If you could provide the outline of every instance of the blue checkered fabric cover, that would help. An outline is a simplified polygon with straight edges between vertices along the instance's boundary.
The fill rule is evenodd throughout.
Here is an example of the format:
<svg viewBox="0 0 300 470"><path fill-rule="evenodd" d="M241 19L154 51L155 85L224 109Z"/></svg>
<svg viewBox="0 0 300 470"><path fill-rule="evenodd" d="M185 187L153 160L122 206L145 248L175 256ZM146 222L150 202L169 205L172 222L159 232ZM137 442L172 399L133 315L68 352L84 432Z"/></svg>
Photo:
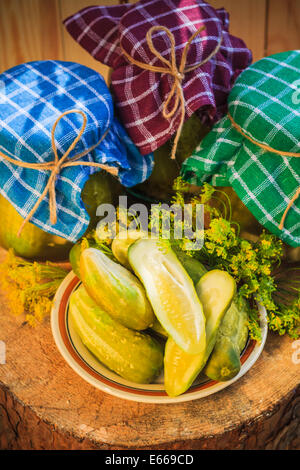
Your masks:
<svg viewBox="0 0 300 470"><path fill-rule="evenodd" d="M118 167L120 180L123 185L128 187L136 185L149 177L153 167L153 154L142 156L127 134L123 127L114 115L113 100L102 76L89 68L75 63L55 61L40 61L19 65L0 75L0 151L14 159L34 163L53 161L54 156L51 144L51 131L56 120L63 112L73 109L83 110L87 117L87 124L84 134L71 154L69 158L95 145L109 128L108 134L96 149L81 159ZM81 199L81 191L90 174L100 170L91 167L77 166L63 169L56 182L57 212L57 223L52 226L49 217L48 197L43 200L31 221L43 230L74 242L84 234L90 220ZM45 187L49 177L49 171L21 168L0 158L0 192L14 207L24 219L36 202ZM59 158L63 155L78 134L82 126L82 117L78 114L69 114L60 120L55 135Z"/></svg>

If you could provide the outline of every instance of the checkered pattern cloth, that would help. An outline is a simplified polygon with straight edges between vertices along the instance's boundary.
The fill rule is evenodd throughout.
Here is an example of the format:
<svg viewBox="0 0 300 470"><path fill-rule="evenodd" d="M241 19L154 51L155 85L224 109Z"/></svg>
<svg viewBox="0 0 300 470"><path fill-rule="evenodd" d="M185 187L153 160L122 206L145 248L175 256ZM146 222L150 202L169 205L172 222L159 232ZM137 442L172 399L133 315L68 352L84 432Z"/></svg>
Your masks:
<svg viewBox="0 0 300 470"><path fill-rule="evenodd" d="M205 181L217 186L232 186L239 197L262 225L292 246L296 247L300 246L300 199L296 200L288 213L283 230L279 228L281 219L287 207L300 185L300 158L283 156L264 150L244 137L232 124L229 117L224 117L213 129L202 142L191 157L183 164L182 175L185 180L193 184L200 185ZM290 51L265 58L254 64L241 74L229 96L229 113L245 134L259 143L283 152L300 153L300 51Z"/></svg>
<svg viewBox="0 0 300 470"><path fill-rule="evenodd" d="M193 42L189 50L186 67L190 67L204 60L216 49L222 34L223 40L219 52L204 65L186 74L182 83L185 101L186 120L196 111L203 121L214 122L222 117L226 112L228 95L236 78L251 62L252 56L242 40L230 35L228 31L229 19L227 12L223 9L215 10L206 2L199 0L141 0L137 3L113 6L92 6L84 9L68 18L64 22L65 26L74 39L97 60L113 68L111 85L120 118L131 138L143 155L152 152L166 142L177 131L181 116L180 109L169 119L165 119L162 114L162 107L173 85L173 78L168 74L155 73L130 64L122 53L120 46L132 57L138 61L160 67L165 65L150 51L146 41L147 31L153 26L163 26L169 28L175 37L177 65L179 65L184 47L190 37L202 26L207 27ZM158 31L153 36L153 45L165 59L170 59L170 43L165 32ZM170 103L169 110L174 106L174 96Z"/></svg>
<svg viewBox="0 0 300 470"><path fill-rule="evenodd" d="M83 110L87 117L87 125L83 135L69 158L95 145L109 128L108 133L99 146L85 156L82 160L119 167L119 179L126 186L132 186L147 179L151 174L153 163L153 155L142 156L114 115L112 97L101 75L90 69L75 63L50 61L28 63L18 66L0 75L0 149L2 153L16 160L33 163L53 161L54 156L51 144L51 131L56 120L63 112L73 109ZM83 235L89 223L89 217L81 199L81 191L90 174L100 169L84 166L63 168L56 182L57 212L58 219L56 225L51 225L49 218L49 202L47 197L43 200L31 221L45 231L65 238L73 242ZM50 172L21 168L0 158L0 193L14 206L21 216L26 217L35 204L47 184ZM82 116L70 113L59 122L55 135L59 158L63 155L77 136L82 126Z"/></svg>

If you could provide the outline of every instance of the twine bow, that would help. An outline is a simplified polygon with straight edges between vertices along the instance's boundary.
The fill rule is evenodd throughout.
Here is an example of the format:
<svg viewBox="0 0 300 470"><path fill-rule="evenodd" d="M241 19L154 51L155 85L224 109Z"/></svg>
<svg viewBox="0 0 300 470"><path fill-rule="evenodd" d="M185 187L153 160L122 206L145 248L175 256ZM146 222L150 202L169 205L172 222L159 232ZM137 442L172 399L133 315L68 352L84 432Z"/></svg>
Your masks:
<svg viewBox="0 0 300 470"><path fill-rule="evenodd" d="M128 54L121 45L122 52L129 62L143 69L163 74L169 74L173 79L173 85L163 105L162 112L164 119L171 119L177 111L180 105L181 115L179 126L174 140L171 154L171 158L175 160L177 146L181 133L185 118L185 102L182 84L186 74L198 68L208 62L211 58L217 54L221 46L223 38L222 34L216 47L209 56L202 61L195 65L190 67L186 67L187 55L192 41L206 28L203 26L196 31L189 39L185 45L181 58L179 66L177 66L175 50L175 38L172 32L167 28L163 26L152 26L147 33L146 38L148 46L151 51L166 67L155 66L141 62L135 59ZM158 50L153 46L153 33L156 31L164 31L167 35L170 41L171 47L171 56L170 60L164 58ZM170 110L169 108L170 102L174 96L175 98L174 104Z"/></svg>
<svg viewBox="0 0 300 470"><path fill-rule="evenodd" d="M232 116L228 112L228 116L233 126L241 135L254 144L264 150L268 152L287 157L300 158L300 153L288 152L281 151L273 148L265 144L260 143L245 133L241 127L237 124ZM282 218L278 228L283 231L286 218L290 210L294 203L300 196L300 186L293 197L290 201L282 217Z"/></svg>
<svg viewBox="0 0 300 470"><path fill-rule="evenodd" d="M57 223L57 212L56 193L55 186L57 177L64 168L76 166L89 166L103 169L115 176L118 174L118 169L107 165L94 162L77 161L81 158L89 153L99 145L106 136L108 132L108 129L97 143L83 152L67 160L69 155L81 138L85 130L87 122L87 115L81 110L74 109L65 112L55 121L51 133L51 142L54 155L54 160L50 162L34 163L23 162L10 157L0 151L0 157L13 164L20 167L36 170L50 171L50 175L47 183L42 193L35 204L22 223L18 232L18 236L20 236L23 229L27 222L29 222L46 196L49 192L49 200L50 220L53 225ZM62 118L69 114L80 114L83 118L83 124L78 134L62 157L59 159L55 142L55 132L58 124Z"/></svg>

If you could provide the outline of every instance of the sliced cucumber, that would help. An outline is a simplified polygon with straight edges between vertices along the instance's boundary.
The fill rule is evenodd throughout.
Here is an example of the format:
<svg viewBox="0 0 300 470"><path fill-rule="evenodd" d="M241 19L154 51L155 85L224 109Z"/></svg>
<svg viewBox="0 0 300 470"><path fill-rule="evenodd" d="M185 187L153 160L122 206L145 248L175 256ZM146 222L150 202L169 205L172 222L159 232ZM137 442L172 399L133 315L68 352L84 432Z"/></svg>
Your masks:
<svg viewBox="0 0 300 470"><path fill-rule="evenodd" d="M138 239L147 237L147 233L140 230L130 230L128 231L122 231L117 234L112 243L111 247L113 253L115 257L121 264L127 268L131 268L128 259L128 250L131 245Z"/></svg>
<svg viewBox="0 0 300 470"><path fill-rule="evenodd" d="M201 354L205 349L206 344L205 333L205 319L201 302L198 297L191 279L186 272L173 251L169 248L164 247L159 240L147 239L140 239L130 246L128 253L129 261L133 269L145 287L149 300L158 319L162 326L173 339L182 349L191 354Z"/></svg>
<svg viewBox="0 0 300 470"><path fill-rule="evenodd" d="M214 270L208 272L201 278L196 287L199 298L203 306L204 313L206 318L206 348L200 355L194 355L188 354L179 347L175 343L170 337L168 340L166 346L164 362L165 372L165 386L167 393L171 396L177 396L185 392L191 385L203 368L211 353L215 344L219 327L223 317L231 303L236 291L236 284L233 278L227 272L219 270Z"/></svg>

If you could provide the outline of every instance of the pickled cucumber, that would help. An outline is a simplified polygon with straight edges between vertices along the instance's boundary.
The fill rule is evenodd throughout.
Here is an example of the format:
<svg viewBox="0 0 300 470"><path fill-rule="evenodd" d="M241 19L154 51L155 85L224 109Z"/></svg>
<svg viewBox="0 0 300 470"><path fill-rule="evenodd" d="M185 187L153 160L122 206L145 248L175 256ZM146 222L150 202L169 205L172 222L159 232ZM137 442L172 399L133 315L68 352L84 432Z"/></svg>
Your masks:
<svg viewBox="0 0 300 470"><path fill-rule="evenodd" d="M233 302L231 306L226 313L221 323L216 342L215 347L204 370L204 373L213 380L222 381L226 381L230 380L238 374L241 368L240 355L246 344L248 336L248 317L245 302L241 308L239 308L237 302Z"/></svg>
<svg viewBox="0 0 300 470"><path fill-rule="evenodd" d="M69 256L69 260L73 271L76 275L79 279L80 277L80 260L81 252L83 251L82 246L82 241L79 241L74 245L70 251ZM96 248L97 244L90 239L85 238L85 248L90 248L88 247Z"/></svg>
<svg viewBox="0 0 300 470"><path fill-rule="evenodd" d="M176 250L175 253L177 257L195 285L200 279L208 270L202 265L202 263L188 255L184 252L180 250ZM155 318L154 323L151 328L154 331L164 338L168 338L168 334L162 326L156 317Z"/></svg>
<svg viewBox="0 0 300 470"><path fill-rule="evenodd" d="M178 250L175 251L177 257L192 280L195 286L198 283L201 278L207 271L207 270L200 261L197 260L188 255L185 252Z"/></svg>
<svg viewBox="0 0 300 470"><path fill-rule="evenodd" d="M105 203L116 205L118 196L122 193L122 187L118 180L108 173L104 171L98 171L90 176L85 184L81 194L81 197L85 207L90 217L90 223L85 233L88 233L95 228L100 219L96 214L98 206Z"/></svg>
<svg viewBox="0 0 300 470"><path fill-rule="evenodd" d="M206 346L205 329L205 319L201 302L198 297L191 279L186 272L173 251L169 248L163 247L159 240L147 239L140 239L131 245L128 251L128 259L133 269L144 285L146 291L156 316L163 327L176 343L185 351L191 354L199 354L204 352Z"/></svg>
<svg viewBox="0 0 300 470"><path fill-rule="evenodd" d="M203 306L204 313L206 318L206 349L200 355L194 355L188 354L175 344L171 337L167 340L164 362L165 368L165 387L169 396L177 396L185 392L191 385L204 366L210 355L214 347L216 340L219 327L222 319L231 303L236 291L236 284L233 278L227 272L219 270L212 270L203 275L196 287L199 298Z"/></svg>
<svg viewBox="0 0 300 470"><path fill-rule="evenodd" d="M119 232L114 239L111 246L113 254L118 261L125 267L130 268L130 265L128 259L128 250L132 243L141 238L149 236L147 233L140 230L131 230L124 232Z"/></svg>
<svg viewBox="0 0 300 470"><path fill-rule="evenodd" d="M156 317L155 318L153 324L151 327L151 330L156 333L160 336L164 338L168 338L168 334L164 328L162 326Z"/></svg>
<svg viewBox="0 0 300 470"><path fill-rule="evenodd" d="M131 330L123 326L115 320L92 300L82 285L72 294L70 299L69 314L73 325L83 343L104 365L124 378L136 383L151 383L160 372L163 364L163 349L159 342L154 339L149 335Z"/></svg>
<svg viewBox="0 0 300 470"><path fill-rule="evenodd" d="M69 260L73 271L76 275L76 276L80 278L80 261L81 249L81 245L80 243L76 243L72 248L70 251L69 256Z"/></svg>
<svg viewBox="0 0 300 470"><path fill-rule="evenodd" d="M129 271L119 264L113 261L101 251L94 248L87 248L81 253L80 262L80 277L87 291L94 301L123 325L133 329L140 330L148 328L154 322L154 314L143 287L139 280Z"/></svg>

